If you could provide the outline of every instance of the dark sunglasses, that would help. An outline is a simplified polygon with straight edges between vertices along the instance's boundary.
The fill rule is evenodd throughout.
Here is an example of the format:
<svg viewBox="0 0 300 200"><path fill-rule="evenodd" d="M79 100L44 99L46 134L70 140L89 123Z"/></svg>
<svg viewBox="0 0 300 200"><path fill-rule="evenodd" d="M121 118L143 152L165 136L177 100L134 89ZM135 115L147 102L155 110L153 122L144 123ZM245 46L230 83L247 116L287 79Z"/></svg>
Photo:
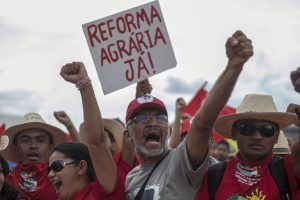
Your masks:
<svg viewBox="0 0 300 200"><path fill-rule="evenodd" d="M51 170L56 173L61 171L66 165L74 164L78 164L79 162L80 161L75 161L67 163L63 162L65 161L59 160L55 160L48 168L48 174L49 174Z"/></svg>
<svg viewBox="0 0 300 200"><path fill-rule="evenodd" d="M259 131L262 137L264 137L268 138L274 136L276 132L277 127L274 125L269 124L261 125L256 125L253 123L240 123L242 124L238 124L234 127L238 130L241 135L246 136L253 136L257 130Z"/></svg>
<svg viewBox="0 0 300 200"><path fill-rule="evenodd" d="M156 120L157 123L161 124L167 122L168 122L168 116L160 114L161 115L138 115L133 118L129 121L127 126L129 126L131 123L146 124L151 118Z"/></svg>

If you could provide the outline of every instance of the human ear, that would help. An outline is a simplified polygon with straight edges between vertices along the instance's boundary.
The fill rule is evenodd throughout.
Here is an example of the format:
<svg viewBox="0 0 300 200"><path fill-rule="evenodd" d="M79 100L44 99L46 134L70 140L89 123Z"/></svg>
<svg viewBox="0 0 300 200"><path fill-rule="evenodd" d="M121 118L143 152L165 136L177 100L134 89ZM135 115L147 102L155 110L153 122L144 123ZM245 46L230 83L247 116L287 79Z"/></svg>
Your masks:
<svg viewBox="0 0 300 200"><path fill-rule="evenodd" d="M78 165L78 174L79 176L83 175L87 173L87 162L85 160L81 160Z"/></svg>

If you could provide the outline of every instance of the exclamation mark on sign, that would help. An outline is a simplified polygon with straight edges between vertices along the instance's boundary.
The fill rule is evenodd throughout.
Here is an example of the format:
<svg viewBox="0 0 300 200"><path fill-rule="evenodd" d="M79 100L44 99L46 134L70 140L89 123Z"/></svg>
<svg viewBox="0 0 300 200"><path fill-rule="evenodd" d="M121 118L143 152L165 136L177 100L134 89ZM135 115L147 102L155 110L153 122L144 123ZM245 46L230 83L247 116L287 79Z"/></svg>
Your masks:
<svg viewBox="0 0 300 200"><path fill-rule="evenodd" d="M152 69L153 69L153 73L156 73L156 71L154 67L154 66L150 52L147 52L150 64Z"/></svg>

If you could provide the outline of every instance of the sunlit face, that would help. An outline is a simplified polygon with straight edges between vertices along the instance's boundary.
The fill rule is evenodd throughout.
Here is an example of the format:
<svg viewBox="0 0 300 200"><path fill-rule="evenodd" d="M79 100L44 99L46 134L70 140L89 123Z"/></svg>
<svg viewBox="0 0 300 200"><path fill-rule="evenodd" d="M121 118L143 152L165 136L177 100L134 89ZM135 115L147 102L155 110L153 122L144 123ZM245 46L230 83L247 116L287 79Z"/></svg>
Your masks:
<svg viewBox="0 0 300 200"><path fill-rule="evenodd" d="M67 200L71 198L73 194L81 189L79 181L81 181L79 178L78 167L79 163L69 164L67 163L71 163L75 161L69 158L66 158L64 154L56 151L55 151L50 155L49 160L49 167L55 161L61 160L62 161L66 163L66 164L60 171L56 172L52 170L49 172L48 177L50 181L53 185L56 191L56 193L60 200Z"/></svg>
<svg viewBox="0 0 300 200"><path fill-rule="evenodd" d="M136 150L139 155L151 158L154 158L159 156L164 153L167 149L168 122L167 121L163 121L159 122L153 117L151 117L150 120L145 123L142 123L134 122L129 126L130 132L131 133L133 137L133 141L135 145ZM145 109L137 114L136 116L141 115L146 115L150 116L158 115L162 114L161 111L154 109Z"/></svg>
<svg viewBox="0 0 300 200"><path fill-rule="evenodd" d="M0 190L1 192L5 179L5 178L2 165L0 162Z"/></svg>
<svg viewBox="0 0 300 200"><path fill-rule="evenodd" d="M250 162L254 162L262 160L266 158L272 151L274 144L277 143L279 132L278 128L277 130L276 128L274 135L270 137L263 137L263 136L257 128L253 135L247 136L243 135L237 128L233 128L233 134L235 137L237 141L240 152L243 160ZM242 123L251 123L255 125L256 126L268 125L272 126L277 127L274 123L267 121L258 120L252 119L245 119L237 122L237 126L238 126Z"/></svg>
<svg viewBox="0 0 300 200"><path fill-rule="evenodd" d="M13 146L14 149L16 154L19 159L19 163L43 162L47 162L48 161L48 157L50 152L53 147L54 146L50 144L50 140L49 136L46 131L45 131L41 129L29 129L22 131L17 135L16 142Z"/></svg>

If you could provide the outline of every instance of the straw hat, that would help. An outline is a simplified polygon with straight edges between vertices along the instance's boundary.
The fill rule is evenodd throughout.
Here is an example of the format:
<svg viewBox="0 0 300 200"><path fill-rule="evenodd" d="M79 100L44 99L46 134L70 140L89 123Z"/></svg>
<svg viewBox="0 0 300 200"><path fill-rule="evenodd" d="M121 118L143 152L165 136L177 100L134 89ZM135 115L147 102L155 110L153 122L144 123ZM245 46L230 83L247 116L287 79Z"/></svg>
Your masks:
<svg viewBox="0 0 300 200"><path fill-rule="evenodd" d="M104 128L108 130L108 131L112 133L117 145L117 149L116 152L120 152L122 150L123 138L123 133L124 129L122 125L120 123L113 119L103 118L103 124Z"/></svg>
<svg viewBox="0 0 300 200"><path fill-rule="evenodd" d="M9 137L7 135L3 135L2 137L1 135L0 144L0 151L4 150L8 145L9 143Z"/></svg>
<svg viewBox="0 0 300 200"><path fill-rule="evenodd" d="M291 153L289 147L288 141L283 132L284 131L280 131L279 138L278 137L278 142L274 145L273 149L273 153L276 154L289 154Z"/></svg>
<svg viewBox="0 0 300 200"><path fill-rule="evenodd" d="M18 159L14 152L12 147L14 138L20 131L23 131L29 129L35 129L35 128L44 130L50 134L52 136L53 140L53 144L56 145L67 140L66 135L63 131L58 128L51 125L47 124L41 116L37 113L28 113L21 119L20 123L9 128L3 133L9 137L9 141L11 141L8 145L8 147L3 151L1 153L2 156L9 161L18 162Z"/></svg>
<svg viewBox="0 0 300 200"><path fill-rule="evenodd" d="M284 128L297 121L297 115L293 113L282 112L278 112L274 103L272 96L269 95L247 94L240 105L237 109L237 112L234 114L225 115L218 118L215 124L215 130L220 134L228 138L234 139L231 132L233 123L241 119L253 119L264 120L276 123L280 130Z"/></svg>

